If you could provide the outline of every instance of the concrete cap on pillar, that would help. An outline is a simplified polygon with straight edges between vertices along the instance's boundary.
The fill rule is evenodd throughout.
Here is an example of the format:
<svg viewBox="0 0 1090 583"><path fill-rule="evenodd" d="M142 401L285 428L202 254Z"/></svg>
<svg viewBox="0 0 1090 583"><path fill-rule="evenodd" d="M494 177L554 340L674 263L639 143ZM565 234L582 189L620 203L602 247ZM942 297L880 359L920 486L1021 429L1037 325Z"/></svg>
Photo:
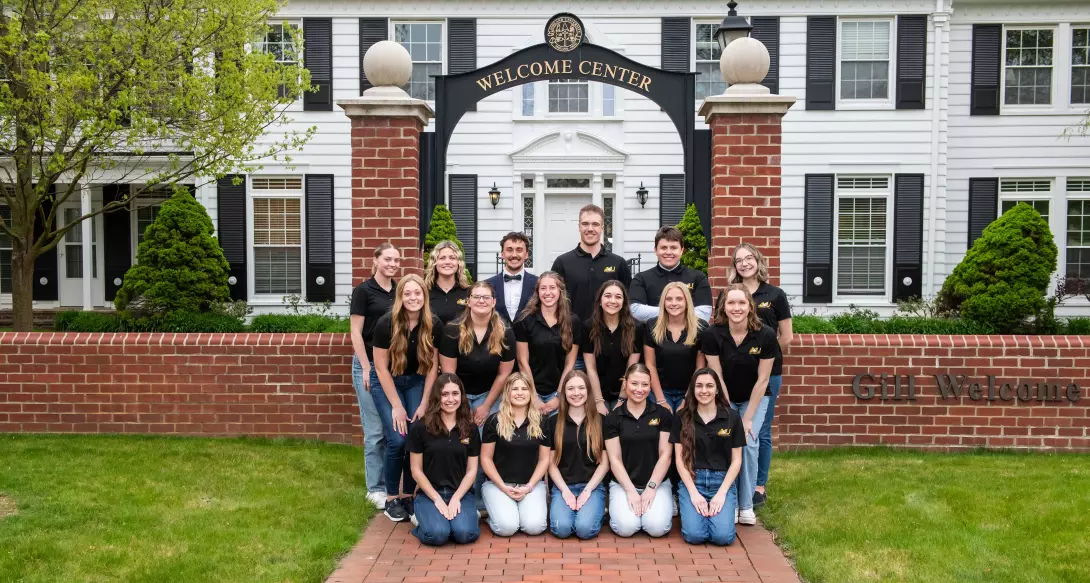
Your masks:
<svg viewBox="0 0 1090 583"><path fill-rule="evenodd" d="M760 84L767 75L770 67L770 56L768 50L761 41L750 37L742 37L731 42L722 53L720 60L720 66L722 77L729 85L724 94L770 94L769 89Z"/></svg>
<svg viewBox="0 0 1090 583"><path fill-rule="evenodd" d="M409 97L402 87L408 83L412 74L412 60L407 50L399 43L388 40L383 40L372 45L365 53L363 61L363 68L366 79L374 86L364 91L363 96L374 97L384 96L402 98Z"/></svg>

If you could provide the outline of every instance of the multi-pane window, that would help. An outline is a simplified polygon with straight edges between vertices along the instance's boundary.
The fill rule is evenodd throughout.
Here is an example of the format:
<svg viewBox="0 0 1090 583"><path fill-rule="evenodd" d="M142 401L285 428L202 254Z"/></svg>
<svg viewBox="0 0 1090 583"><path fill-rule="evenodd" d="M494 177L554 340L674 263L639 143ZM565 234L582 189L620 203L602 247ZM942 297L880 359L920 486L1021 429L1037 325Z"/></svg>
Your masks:
<svg viewBox="0 0 1090 583"><path fill-rule="evenodd" d="M874 21L863 21L847 20L841 22L840 63L840 98L846 100L889 99L889 90L891 55L891 21L886 20Z"/></svg>
<svg viewBox="0 0 1090 583"><path fill-rule="evenodd" d="M590 89L589 81L582 79L573 79L569 80L554 80L549 82L548 91L549 113L588 113L590 101L589 97Z"/></svg>
<svg viewBox="0 0 1090 583"><path fill-rule="evenodd" d="M144 206L136 210L136 228L137 246L142 242L147 228L153 223L161 208L161 203Z"/></svg>
<svg viewBox="0 0 1090 583"><path fill-rule="evenodd" d="M302 294L302 180L298 178L274 179L254 178L252 183L253 189L253 224L254 294Z"/></svg>
<svg viewBox="0 0 1090 583"><path fill-rule="evenodd" d="M525 266L533 268L533 255L532 246L534 226L534 196L527 196L522 199L523 207L523 232L531 241L528 251L528 257ZM532 187L532 179L526 179L530 181Z"/></svg>
<svg viewBox="0 0 1090 583"><path fill-rule="evenodd" d="M1085 289L1086 285L1090 284L1090 179L1068 179L1068 185L1066 253L1066 276L1069 281L1078 280L1081 285L1076 284L1076 287Z"/></svg>
<svg viewBox="0 0 1090 583"><path fill-rule="evenodd" d="M606 251L612 252L613 248L613 226L614 204L614 197L603 197L603 209L605 214L604 237L605 237L604 244Z"/></svg>
<svg viewBox="0 0 1090 583"><path fill-rule="evenodd" d="M1048 222L1052 185L1052 181L1047 179L1005 179L1000 182L1000 216L1013 208L1021 202L1029 205L1040 213L1047 223Z"/></svg>
<svg viewBox="0 0 1090 583"><path fill-rule="evenodd" d="M1085 104L1090 103L1090 28L1072 28L1072 71L1071 104Z"/></svg>
<svg viewBox="0 0 1090 583"><path fill-rule="evenodd" d="M701 100L709 96L720 95L725 91L727 84L722 78L719 63L722 51L714 37L715 32L718 28L718 24L698 23L696 27L695 54L695 72L699 73L696 79L695 87L697 100Z"/></svg>
<svg viewBox="0 0 1090 583"><path fill-rule="evenodd" d="M433 76L443 74L442 49L442 22L422 22L420 23L394 23L394 40L403 46L409 53L413 63L411 79L405 89L413 99L435 100L435 86Z"/></svg>
<svg viewBox="0 0 1090 583"><path fill-rule="evenodd" d="M65 261L65 274L68 279L81 279L83 275L83 229L79 225L65 233L63 242ZM86 220L91 222L92 241L91 246L92 278L97 278L97 224L98 216ZM64 225L76 222L81 215L80 208L68 207L63 210Z"/></svg>
<svg viewBox="0 0 1090 583"><path fill-rule="evenodd" d="M1006 29L1004 68L1004 105L1046 105L1051 103L1054 30L1050 29Z"/></svg>
<svg viewBox="0 0 1090 583"><path fill-rule="evenodd" d="M602 92L602 115L606 117L611 117L615 115L615 86L608 84L601 84Z"/></svg>
<svg viewBox="0 0 1090 583"><path fill-rule="evenodd" d="M546 178L546 184L547 188L590 188L590 178Z"/></svg>
<svg viewBox="0 0 1090 583"><path fill-rule="evenodd" d="M889 189L889 177L838 177L836 199L837 222L836 247L837 258L836 285L837 293L844 295L881 295L886 292L888 211Z"/></svg>
<svg viewBox="0 0 1090 583"><path fill-rule="evenodd" d="M12 276L13 242L11 238L0 229L0 293L11 293L13 285ZM0 206L0 220L10 228L11 224L11 212L9 207L5 206Z"/></svg>
<svg viewBox="0 0 1090 583"><path fill-rule="evenodd" d="M264 38L257 43L259 51L273 55L276 62L288 64L296 64L298 57L298 48L295 42L301 37L298 24L292 23L278 22L280 23L269 23Z"/></svg>
<svg viewBox="0 0 1090 583"><path fill-rule="evenodd" d="M535 112L535 104L534 100L535 88L535 83L527 83L522 86L522 116L534 116Z"/></svg>

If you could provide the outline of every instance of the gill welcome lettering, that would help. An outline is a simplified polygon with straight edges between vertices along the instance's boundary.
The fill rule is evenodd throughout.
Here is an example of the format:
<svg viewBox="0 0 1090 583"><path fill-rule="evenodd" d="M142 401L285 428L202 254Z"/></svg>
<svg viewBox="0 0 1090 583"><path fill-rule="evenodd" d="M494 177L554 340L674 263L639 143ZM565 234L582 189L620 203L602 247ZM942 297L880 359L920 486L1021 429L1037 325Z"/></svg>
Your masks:
<svg viewBox="0 0 1090 583"><path fill-rule="evenodd" d="M644 74L622 66L594 61L579 60L576 66L571 59L556 59L533 62L506 68L477 79L476 83L485 92L519 81L529 81L556 75L570 75L577 74L584 77L595 77L614 80L620 83L624 83L646 93L650 91L652 78Z"/></svg>

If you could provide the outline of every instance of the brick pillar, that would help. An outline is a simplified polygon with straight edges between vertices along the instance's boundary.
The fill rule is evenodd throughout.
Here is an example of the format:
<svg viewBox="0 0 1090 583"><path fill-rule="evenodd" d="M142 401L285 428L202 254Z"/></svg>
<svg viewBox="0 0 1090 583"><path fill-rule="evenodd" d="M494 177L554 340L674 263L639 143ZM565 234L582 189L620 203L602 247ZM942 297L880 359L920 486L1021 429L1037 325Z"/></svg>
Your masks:
<svg viewBox="0 0 1090 583"><path fill-rule="evenodd" d="M403 272L421 272L423 268L420 246L420 221L419 212L420 190L419 162L420 156L420 134L433 114L426 102L408 98L366 97L337 101L351 121L352 191L352 286L370 277L374 247L388 241L401 250Z"/></svg>
<svg viewBox="0 0 1090 583"><path fill-rule="evenodd" d="M727 94L707 98L700 111L711 128L712 151L711 234L709 238L709 282L715 291L724 287L732 259L729 254L738 243L747 242L757 246L768 260L771 284L779 285L780 253L781 124L783 116L796 98L768 94L766 88L764 93L749 93Z"/></svg>

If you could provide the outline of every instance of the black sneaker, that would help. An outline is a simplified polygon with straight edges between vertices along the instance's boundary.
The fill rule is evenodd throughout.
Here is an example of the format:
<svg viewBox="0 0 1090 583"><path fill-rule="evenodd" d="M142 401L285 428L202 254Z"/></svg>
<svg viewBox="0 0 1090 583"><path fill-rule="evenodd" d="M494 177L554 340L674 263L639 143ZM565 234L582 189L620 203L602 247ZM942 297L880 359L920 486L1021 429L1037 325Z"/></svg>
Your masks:
<svg viewBox="0 0 1090 583"><path fill-rule="evenodd" d="M765 493L759 491L755 491L753 497L753 503L754 507L761 506L766 502L767 496Z"/></svg>
<svg viewBox="0 0 1090 583"><path fill-rule="evenodd" d="M400 498L401 503L407 514L411 517L415 517L415 513L414 498Z"/></svg>
<svg viewBox="0 0 1090 583"><path fill-rule="evenodd" d="M408 519L409 515L399 499L391 499L386 502L384 512L385 516L393 522L401 522Z"/></svg>

